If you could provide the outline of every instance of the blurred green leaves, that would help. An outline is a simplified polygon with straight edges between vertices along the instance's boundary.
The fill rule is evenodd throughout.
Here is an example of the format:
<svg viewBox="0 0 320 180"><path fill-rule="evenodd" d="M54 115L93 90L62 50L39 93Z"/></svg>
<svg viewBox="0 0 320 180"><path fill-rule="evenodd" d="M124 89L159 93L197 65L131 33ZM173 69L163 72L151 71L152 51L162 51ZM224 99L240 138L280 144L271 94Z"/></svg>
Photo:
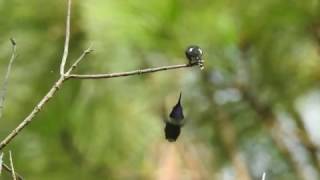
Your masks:
<svg viewBox="0 0 320 180"><path fill-rule="evenodd" d="M191 0L113 1L73 1L71 49L69 63L79 56L83 49L92 44L95 51L82 62L76 72L85 73L113 72L187 62L184 56L184 49L191 44L196 44L203 48L205 53L205 72L200 72L196 69L181 70L117 79L90 81L69 81L40 115L9 147L15 154L15 166L18 172L27 178L40 179L153 179L159 166L157 158L161 152L153 150L164 144L162 107L173 103L172 97L182 90L188 121L181 139L178 143L195 148L199 146L205 147L196 153L203 162L213 160L209 167L205 167L209 178L220 178L227 167L234 166L233 153L241 153L246 157L243 162L252 178L258 178L265 170L269 178L276 179L297 178L288 160L274 143L269 130L264 124L265 118L255 110L245 98L242 91L234 86L239 83L260 103L265 106L275 115L283 111L293 115L297 99L318 88L319 74L319 5L319 1L287 1L265 0L257 2L248 0L228 1ZM14 37L18 44L18 61L12 72L4 117L0 122L0 137L4 137L26 115L45 93L58 76L58 71L63 45L66 8L66 1L37 1L0 0L0 12L5 18L0 18L0 72L4 72L10 51L9 37ZM230 136L225 136L223 127L230 128L235 137L230 142ZM300 157L309 157L311 152L305 152ZM237 172L237 168L233 167L233 171Z"/></svg>

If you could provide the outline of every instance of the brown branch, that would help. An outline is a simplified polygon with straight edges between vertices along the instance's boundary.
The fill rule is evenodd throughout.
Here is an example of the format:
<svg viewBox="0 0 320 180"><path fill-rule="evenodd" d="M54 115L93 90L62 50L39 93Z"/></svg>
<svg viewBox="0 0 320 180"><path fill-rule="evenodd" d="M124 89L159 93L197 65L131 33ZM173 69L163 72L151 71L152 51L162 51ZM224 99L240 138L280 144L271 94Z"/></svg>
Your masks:
<svg viewBox="0 0 320 180"><path fill-rule="evenodd" d="M7 165L3 163L2 165L3 169L10 173L12 173L12 169ZM16 172L15 171L15 175L18 180L23 180L23 177L19 174Z"/></svg>
<svg viewBox="0 0 320 180"><path fill-rule="evenodd" d="M7 90L8 83L9 77L11 71L12 65L16 57L16 43L14 39L12 38L10 39L12 47L12 51L11 58L10 58L6 73L4 79L3 83L1 87L0 94L0 119L1 119L4 106L4 103Z"/></svg>
<svg viewBox="0 0 320 180"><path fill-rule="evenodd" d="M112 78L128 76L139 75L147 73L151 73L161 71L176 69L190 67L198 65L199 64L195 63L193 64L182 64L176 65L166 66L151 68L144 69L131 71L126 72L122 72L105 74L89 74L85 75L75 74L71 74L66 78L83 79L101 79Z"/></svg>
<svg viewBox="0 0 320 180"><path fill-rule="evenodd" d="M17 180L14 168L13 162L12 155L11 151L9 151L9 157L11 169L12 171L11 170L12 175L12 179L15 180Z"/></svg>
<svg viewBox="0 0 320 180"><path fill-rule="evenodd" d="M297 177L301 179L305 179L305 178L301 169L301 168L294 158L292 153L288 147L286 146L282 136L281 137L282 130L280 126L277 122L277 118L273 111L271 106L266 104L261 103L257 97L253 95L251 91L245 87L238 84L239 85L235 85L239 90L242 94L243 99L248 103L251 108L254 110L260 119L261 117L263 126L267 129L270 135L273 142L277 147L280 153L284 156L287 161L289 161L288 165L292 168Z"/></svg>
<svg viewBox="0 0 320 180"><path fill-rule="evenodd" d="M292 117L296 123L297 127L296 133L302 144L303 144L310 154L311 157L310 158L311 163L316 167L319 172L320 168L320 160L317 154L318 154L319 147L313 142L309 134L308 133L301 116L293 106L291 103L288 108L289 113L293 116Z"/></svg>
<svg viewBox="0 0 320 180"><path fill-rule="evenodd" d="M69 48L70 32L70 22L71 12L71 8L72 0L68 0L67 11L66 23L66 27L65 34L66 34L65 39L64 50L61 62L60 69L60 75L63 76L64 76L65 70L65 66L68 55Z"/></svg>
<svg viewBox="0 0 320 180"><path fill-rule="evenodd" d="M299 113L296 111L292 104L287 107L287 110L291 115L297 126L297 130L295 132L297 136L300 141L304 146L309 153L310 157L310 161L314 167L318 170L320 170L320 160L317 154L319 149L317 145L313 142L308 133L304 124L303 125L303 120ZM274 114L271 109L271 106L266 104L262 104L261 102L258 102L257 98L252 95L247 88L242 85L238 84L237 83L234 87L238 88L243 94L244 99L248 101L252 108L262 117L266 120L276 121L276 117ZM271 124L277 122L265 122ZM280 141L278 144L281 145ZM271 118L266 118L266 117L270 117Z"/></svg>

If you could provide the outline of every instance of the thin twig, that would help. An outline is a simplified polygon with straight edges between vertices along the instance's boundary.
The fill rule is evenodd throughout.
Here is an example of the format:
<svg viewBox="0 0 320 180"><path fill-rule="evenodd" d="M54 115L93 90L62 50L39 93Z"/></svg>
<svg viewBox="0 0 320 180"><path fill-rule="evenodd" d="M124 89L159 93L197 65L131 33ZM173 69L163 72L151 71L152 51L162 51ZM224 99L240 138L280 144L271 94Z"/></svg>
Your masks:
<svg viewBox="0 0 320 180"><path fill-rule="evenodd" d="M12 169L7 165L3 163L2 165L3 169L10 173L12 173ZM23 180L23 177L19 174L16 172L15 171L16 178L19 180Z"/></svg>
<svg viewBox="0 0 320 180"><path fill-rule="evenodd" d="M34 108L28 116L11 132L5 139L1 141L0 146L0 150L4 148L24 127L26 127L41 110L46 103L50 100L61 87L63 83L67 78L66 79L67 76L62 75L55 83L51 89L49 91L42 99ZM76 67L81 60L88 54L92 51L89 47L87 50L85 50L82 54L69 69L67 73L68 74L72 72Z"/></svg>
<svg viewBox="0 0 320 180"><path fill-rule="evenodd" d="M70 32L70 22L71 12L71 8L72 0L68 0L67 14L66 21L66 30L65 35L66 33L65 39L64 50L61 62L60 69L60 75L63 76L64 76L65 70L65 65L67 60L69 48Z"/></svg>
<svg viewBox="0 0 320 180"><path fill-rule="evenodd" d="M136 70L125 72L112 73L104 74L89 74L85 75L75 74L71 74L66 78L84 79L101 79L112 78L128 76L145 74L146 73L153 73L153 72L169 70L183 68L194 66L199 64L180 64L178 65L165 66L159 67L151 68Z"/></svg>
<svg viewBox="0 0 320 180"><path fill-rule="evenodd" d="M0 176L2 172L3 156L3 151L0 155Z"/></svg>
<svg viewBox="0 0 320 180"><path fill-rule="evenodd" d="M0 96L0 119L1 119L4 106L4 103L7 90L8 82L12 66L13 63L16 57L16 43L14 39L12 38L10 39L12 46L12 52L11 56L7 69L2 86L1 85Z"/></svg>
<svg viewBox="0 0 320 180"><path fill-rule="evenodd" d="M18 134L22 129L28 125L43 107L54 95L61 86L65 80L65 77L63 76L62 75L49 91L42 99L34 108L26 118L9 134L5 139L1 141L0 146L0 150L1 150Z"/></svg>
<svg viewBox="0 0 320 180"><path fill-rule="evenodd" d="M300 140L302 144L303 144L310 154L310 161L315 167L319 172L320 168L320 160L317 154L318 154L319 147L313 141L308 133L308 132L301 116L297 111L293 104L295 103L291 103L288 108L288 110L292 116L292 117L295 122L297 127L296 132L297 136Z"/></svg>
<svg viewBox="0 0 320 180"><path fill-rule="evenodd" d="M75 61L66 73L65 75L68 76L77 66L84 58L84 57L93 51L91 48L91 45L89 48L84 51L83 52L79 58Z"/></svg>
<svg viewBox="0 0 320 180"><path fill-rule="evenodd" d="M12 179L15 180L16 180L16 176L15 172L12 158L12 154L10 150L9 152L9 156L11 169L12 171L11 170L12 175Z"/></svg>
<svg viewBox="0 0 320 180"><path fill-rule="evenodd" d="M12 47L12 52L7 69L2 86L1 85L0 96L0 119L1 119L4 106L4 103L6 95L8 84L9 78L11 71L13 63L16 58L16 42L12 37L10 40ZM2 172L2 169L4 169L11 173L11 169L3 162L3 153L1 153L0 156L0 176ZM23 178L19 178L17 179L21 179ZM22 176L17 176L20 177Z"/></svg>

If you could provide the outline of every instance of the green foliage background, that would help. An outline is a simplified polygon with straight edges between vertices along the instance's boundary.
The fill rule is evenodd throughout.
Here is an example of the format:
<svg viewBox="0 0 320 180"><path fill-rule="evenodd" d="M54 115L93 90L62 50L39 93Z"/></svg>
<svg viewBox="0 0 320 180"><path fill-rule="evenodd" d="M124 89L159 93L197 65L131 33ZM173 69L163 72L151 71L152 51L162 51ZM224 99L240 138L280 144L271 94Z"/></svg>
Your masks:
<svg viewBox="0 0 320 180"><path fill-rule="evenodd" d="M299 141L292 146L285 144L290 153L284 153L272 139L274 127L266 125L271 121L281 125L284 131L289 130L293 135L282 133L281 139L285 142L297 136L296 130L303 130L306 122L296 103L311 93L319 94L320 66L319 56L320 44L320 8L318 0L301 1L297 0L266 0L256 1L248 0L226 1L201 0L197 1L185 0L117 0L92 0L88 1L74 1L72 9L72 26L69 64L78 57L84 49L92 44L95 51L84 60L77 70L78 73L101 73L122 71L173 64L185 63L184 50L189 44L196 44L202 47L205 53L205 70L201 71L197 68L178 70L125 78L102 80L74 80L67 82L55 97L26 129L4 150L7 162L8 151L12 149L16 170L28 179L155 179L162 153L171 147L181 146L194 149L203 171L202 179L224 179L223 173L234 177L237 171L234 155L239 153L251 179L258 179L265 170L270 179L300 179L299 174L306 178L310 177L319 178L319 171L309 148ZM10 79L3 117L0 121L0 139L4 138L31 110L57 79L64 39L66 7L65 0L48 1L40 0L0 0L0 73L4 75L10 54L9 38L14 37L18 44L18 55ZM183 102L188 122L176 144L165 143L163 132L163 108L168 112L176 100L180 91L183 91ZM299 166L299 162L289 160L293 157L305 159L303 166L310 166L311 170L296 171L295 166ZM10 179L5 171L0 178ZM308 136L312 135L312 131L307 131ZM319 127L319 123L309 125Z"/></svg>

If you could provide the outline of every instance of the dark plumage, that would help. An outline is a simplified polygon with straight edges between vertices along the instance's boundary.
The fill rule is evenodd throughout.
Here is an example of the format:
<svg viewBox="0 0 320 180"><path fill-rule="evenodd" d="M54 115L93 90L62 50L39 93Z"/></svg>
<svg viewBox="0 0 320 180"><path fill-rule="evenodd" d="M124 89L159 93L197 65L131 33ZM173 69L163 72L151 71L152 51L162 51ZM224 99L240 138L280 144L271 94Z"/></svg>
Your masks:
<svg viewBox="0 0 320 180"><path fill-rule="evenodd" d="M191 45L193 46L189 46L186 50L185 52L186 56L188 59L190 63L194 63L198 62L202 60L202 57L203 53L200 47L195 45Z"/></svg>
<svg viewBox="0 0 320 180"><path fill-rule="evenodd" d="M203 53L202 49L198 46L194 45L192 45L188 47L185 52L186 56L188 59L190 64L194 64L196 63L200 66L201 70L204 68L203 62L204 64L204 62L202 58Z"/></svg>
<svg viewBox="0 0 320 180"><path fill-rule="evenodd" d="M173 108L169 116L170 116L170 120L171 120L173 124L180 124L183 119L184 119L183 110L182 106L181 105L181 92L177 103Z"/></svg>
<svg viewBox="0 0 320 180"><path fill-rule="evenodd" d="M177 103L173 108L169 116L169 120L167 122L166 120L166 125L164 130L166 139L170 142L177 141L175 140L179 137L181 130L181 128L184 124L184 120L183 109L181 103L181 92Z"/></svg>
<svg viewBox="0 0 320 180"><path fill-rule="evenodd" d="M180 129L182 128L178 125L173 124L166 122L165 131L165 137L169 142L173 142L176 141L176 140L180 134Z"/></svg>

